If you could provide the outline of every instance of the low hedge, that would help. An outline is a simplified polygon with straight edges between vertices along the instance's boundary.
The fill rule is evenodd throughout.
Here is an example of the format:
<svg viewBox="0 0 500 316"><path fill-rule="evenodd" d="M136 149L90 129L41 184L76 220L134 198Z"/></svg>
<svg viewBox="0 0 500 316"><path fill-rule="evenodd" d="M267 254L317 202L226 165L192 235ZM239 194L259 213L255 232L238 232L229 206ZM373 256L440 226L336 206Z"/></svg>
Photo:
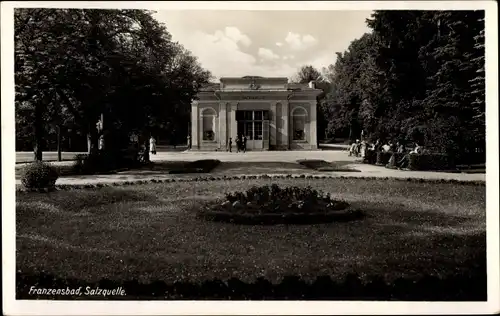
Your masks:
<svg viewBox="0 0 500 316"><path fill-rule="evenodd" d="M149 163L151 162L145 160L144 155L144 151L134 147L129 147L121 150L100 152L91 155L85 154L79 154L75 156L75 160L73 166L73 173L80 174L112 174L122 170L127 170L131 168L137 168Z"/></svg>
<svg viewBox="0 0 500 316"><path fill-rule="evenodd" d="M465 274L451 275L445 278L440 278L433 276L424 276L418 279L400 278L388 284L382 277L375 276L362 279L356 274L349 274L341 281L335 281L329 276L319 276L313 281L307 281L298 276L286 276L279 284L275 284L263 278L259 278L249 284L234 277L228 280L213 280L166 283L160 280L145 284L135 280L122 280L118 281L105 279L95 282L89 282L76 279L63 279L50 274L42 273L16 273L16 299L39 299L62 300L80 299L89 300L146 300L150 299L177 300L260 300L268 299L287 300L391 300L418 301L487 301L487 288L486 265L480 269L476 268ZM37 289L59 289L68 290L81 288L82 295L56 295L30 294L30 290L33 285ZM98 288L109 290L116 289L126 295L99 295L91 296L85 295L87 288L94 289Z"/></svg>
<svg viewBox="0 0 500 316"><path fill-rule="evenodd" d="M375 164L377 161L377 152L374 150L367 150L365 153L365 158L364 156L363 162L369 164Z"/></svg>
<svg viewBox="0 0 500 316"><path fill-rule="evenodd" d="M110 155L100 153L92 155L84 154L79 154L75 156L75 160L73 164L73 172L76 174L88 175L95 174L109 174L114 173L114 170L118 168L118 164L114 161Z"/></svg>
<svg viewBox="0 0 500 316"><path fill-rule="evenodd" d="M453 157L445 154L432 153L422 154L408 154L378 151L380 152L369 151L368 150L363 162L373 164L375 159L375 165L384 166L394 169L396 168L405 167L410 170L419 171L423 171L454 170L456 167ZM401 166L400 163L405 156L408 155L407 166Z"/></svg>
<svg viewBox="0 0 500 316"><path fill-rule="evenodd" d="M425 171L426 170L447 170L454 169L455 165L452 157L445 154L409 154L408 169L413 170Z"/></svg>
<svg viewBox="0 0 500 316"><path fill-rule="evenodd" d="M383 165L385 166L389 161L392 155L392 152L388 152L378 151L376 155L376 165Z"/></svg>

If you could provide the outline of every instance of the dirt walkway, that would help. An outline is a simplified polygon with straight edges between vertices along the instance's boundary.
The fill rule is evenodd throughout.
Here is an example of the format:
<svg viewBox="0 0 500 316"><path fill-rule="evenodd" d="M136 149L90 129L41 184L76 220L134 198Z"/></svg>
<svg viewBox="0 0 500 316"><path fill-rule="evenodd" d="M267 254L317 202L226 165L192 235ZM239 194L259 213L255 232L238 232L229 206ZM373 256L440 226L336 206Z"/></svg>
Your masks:
<svg viewBox="0 0 500 316"><path fill-rule="evenodd" d="M121 182L141 180L191 178L199 177L255 175L263 174L274 175L292 175L337 176L363 178L368 177L376 177L434 179L440 179L466 181L486 181L486 174L474 174L393 170L378 166L358 163L359 158L349 157L346 151L279 151L239 153L217 152L163 152L151 156L152 161L193 161L201 159L219 159L222 163L210 173L200 174L169 174L164 171L133 170L109 175L96 175L66 176L58 179L56 184L65 185L74 185ZM361 172L320 172L309 169L296 162L301 159L320 159L331 162L342 163L343 167L350 169L356 169ZM55 165L69 165L73 162L66 161L53 164ZM15 169L22 168L23 164L18 164ZM16 184L20 184L20 180L16 180Z"/></svg>
<svg viewBox="0 0 500 316"><path fill-rule="evenodd" d="M105 184L142 180L150 180L155 179L159 180L218 176L227 176L260 175L264 174L271 175L287 175L298 176L303 175L337 177L352 177L356 178L375 177L431 179L438 179L468 181L486 181L486 174L480 174L449 173L435 172L402 171L367 165L355 164L345 166L358 169L362 172L318 172L303 168L298 163L296 168L254 168L244 170L244 168L224 169L217 171L218 167L211 173L197 174L170 174L160 173L156 174L146 173L147 174L125 172L116 174L106 175L87 175L62 177L57 180L57 185L75 185L105 183ZM16 184L21 184L20 180L16 180Z"/></svg>

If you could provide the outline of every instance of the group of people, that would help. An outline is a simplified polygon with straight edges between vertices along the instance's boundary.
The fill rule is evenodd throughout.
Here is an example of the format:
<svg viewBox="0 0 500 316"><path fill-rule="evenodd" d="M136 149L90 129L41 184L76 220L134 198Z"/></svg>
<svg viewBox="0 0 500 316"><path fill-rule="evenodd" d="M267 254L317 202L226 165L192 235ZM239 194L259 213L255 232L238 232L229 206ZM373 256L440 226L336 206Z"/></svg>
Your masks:
<svg viewBox="0 0 500 316"><path fill-rule="evenodd" d="M358 139L354 142L353 142L349 148L349 156L364 157L367 150L371 150L377 152L381 151L384 152L403 153L407 153L407 148L403 143L390 141L384 144L380 139L377 139L375 143L371 143L371 144L366 141L361 141ZM422 154L422 147L417 143L415 143L414 147L408 154Z"/></svg>
<svg viewBox="0 0 500 316"><path fill-rule="evenodd" d="M361 141L358 139L354 142L353 142L349 148L349 156L365 157L367 151L382 152L389 152L393 153L404 154L401 159L397 164L403 168L408 164L409 159L409 155L416 154L423 154L423 149L416 141L412 150L408 151L404 143L391 141L384 143L379 139L374 143L369 144L366 140ZM390 159L396 159L394 155Z"/></svg>
<svg viewBox="0 0 500 316"><path fill-rule="evenodd" d="M247 140L246 136L240 134L240 135L237 136L236 142L237 148L237 152L246 152L247 146ZM149 140L149 150L151 154L156 155L156 140L152 135ZM232 152L232 146L233 142L232 138L229 138L227 151ZM191 149L191 137L187 136L188 149Z"/></svg>
<svg viewBox="0 0 500 316"><path fill-rule="evenodd" d="M247 139L245 135L243 135L239 134L236 139L237 151L238 152L242 151L242 152L246 153L247 143ZM228 143L228 147L227 151L232 152L232 145L233 141L231 137L230 136Z"/></svg>

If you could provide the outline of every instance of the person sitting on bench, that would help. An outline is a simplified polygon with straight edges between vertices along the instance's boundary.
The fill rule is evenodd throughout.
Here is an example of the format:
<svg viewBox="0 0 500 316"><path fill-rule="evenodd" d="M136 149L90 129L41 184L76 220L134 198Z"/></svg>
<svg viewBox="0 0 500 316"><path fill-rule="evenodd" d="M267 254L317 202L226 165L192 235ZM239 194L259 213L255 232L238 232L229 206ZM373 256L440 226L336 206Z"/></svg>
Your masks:
<svg viewBox="0 0 500 316"><path fill-rule="evenodd" d="M420 154L422 153L422 149L417 142L415 145L414 149L404 156L399 163L399 164L401 167L402 168L406 168L408 167L410 155Z"/></svg>

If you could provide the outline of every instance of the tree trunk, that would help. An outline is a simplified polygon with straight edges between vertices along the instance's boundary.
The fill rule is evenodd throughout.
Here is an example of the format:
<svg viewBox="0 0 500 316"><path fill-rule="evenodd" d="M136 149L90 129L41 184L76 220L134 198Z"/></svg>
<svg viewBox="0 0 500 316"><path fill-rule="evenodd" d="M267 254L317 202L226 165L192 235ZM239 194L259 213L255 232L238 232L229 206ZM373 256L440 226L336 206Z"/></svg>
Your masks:
<svg viewBox="0 0 500 316"><path fill-rule="evenodd" d="M91 146L90 151L90 155L94 155L98 153L98 144L99 140L98 133L96 132L91 132L90 135L91 136L90 140Z"/></svg>
<svg viewBox="0 0 500 316"><path fill-rule="evenodd" d="M149 140L146 140L144 147L145 147L144 158L144 162L149 163L150 161L150 155Z"/></svg>
<svg viewBox="0 0 500 316"><path fill-rule="evenodd" d="M95 127L90 126L89 131L87 134L87 138L88 154L90 155L94 155L98 153L98 146L99 136L97 131Z"/></svg>
<svg viewBox="0 0 500 316"><path fill-rule="evenodd" d="M42 161L43 157L42 151L43 133L43 124L41 108L39 105L36 105L35 108L34 133L34 144L33 148L34 152L34 160L37 161Z"/></svg>
<svg viewBox="0 0 500 316"><path fill-rule="evenodd" d="M90 133L87 133L87 152L90 156L92 143L91 141L91 137Z"/></svg>
<svg viewBox="0 0 500 316"><path fill-rule="evenodd" d="M58 161L62 161L62 157L61 148L60 143L61 145L61 139L60 126L57 126L57 147L58 157Z"/></svg>

